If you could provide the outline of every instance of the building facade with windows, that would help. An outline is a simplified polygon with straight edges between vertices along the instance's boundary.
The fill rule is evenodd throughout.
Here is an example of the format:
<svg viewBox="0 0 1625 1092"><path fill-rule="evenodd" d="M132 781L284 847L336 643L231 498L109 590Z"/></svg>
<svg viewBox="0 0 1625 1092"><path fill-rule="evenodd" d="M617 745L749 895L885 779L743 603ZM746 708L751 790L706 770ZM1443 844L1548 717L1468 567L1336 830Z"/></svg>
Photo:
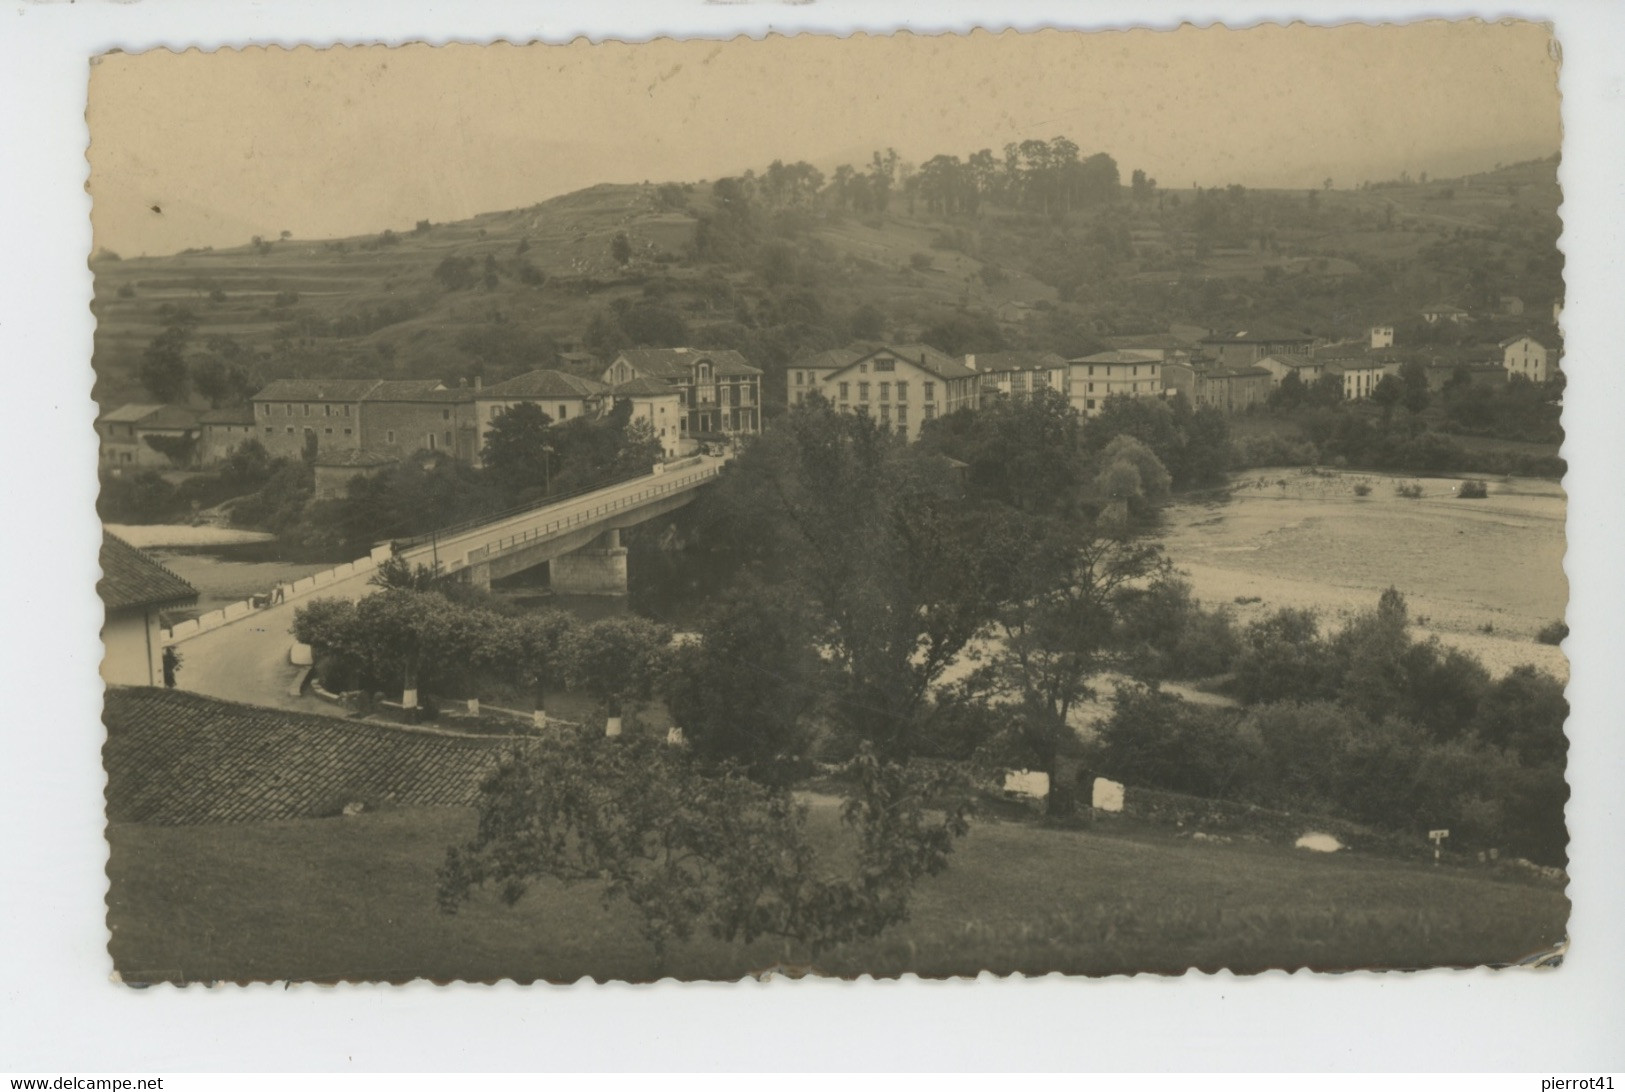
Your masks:
<svg viewBox="0 0 1625 1092"><path fill-rule="evenodd" d="M930 346L916 344L875 347L828 374L822 382L822 393L839 411L867 414L884 427L911 441L918 438L924 423L964 408L974 409L979 405L981 376L958 360Z"/></svg>
<svg viewBox="0 0 1625 1092"><path fill-rule="evenodd" d="M683 438L680 422L683 416L682 400L678 391L668 384L653 379L642 378L630 380L611 389L611 396L618 407L622 403L630 403L630 422L646 422L660 443L664 458L671 459L688 453L698 442Z"/></svg>
<svg viewBox="0 0 1625 1092"><path fill-rule="evenodd" d="M375 379L323 380L319 379L284 379L273 382L252 397L255 438L275 457L298 458L361 449L360 427L361 407L364 396L382 381Z"/></svg>
<svg viewBox="0 0 1625 1092"><path fill-rule="evenodd" d="M1071 380L1071 365L1066 359L1052 352L1006 351L984 354L967 354L964 358L965 365L979 375L978 390L979 404L985 404L991 398L1002 396L1017 399L1028 397L1037 391L1050 390L1064 398L1070 398Z"/></svg>
<svg viewBox="0 0 1625 1092"><path fill-rule="evenodd" d="M1138 398L1165 398L1164 362L1161 354L1153 351L1113 350L1070 360L1070 401L1076 411L1087 418L1097 416L1102 412L1106 399L1115 395Z"/></svg>
<svg viewBox="0 0 1625 1092"><path fill-rule="evenodd" d="M472 461L477 453L477 441L474 392L465 386L449 389L437 381L382 381L362 399L361 426L361 450L371 455L400 460L420 451L443 452L464 461Z"/></svg>
<svg viewBox="0 0 1625 1092"><path fill-rule="evenodd" d="M678 391L681 405L680 438L698 441L729 438L761 432L761 371L747 363L738 351L673 348L623 350L603 372L602 381L614 388L639 378L666 383Z"/></svg>
<svg viewBox="0 0 1625 1092"><path fill-rule="evenodd" d="M1552 359L1553 354L1537 340L1527 335L1522 335L1499 343L1503 358L1503 365L1508 377L1521 376L1535 383L1544 383L1551 379L1555 369Z"/></svg>
<svg viewBox="0 0 1625 1092"><path fill-rule="evenodd" d="M794 361L788 366L786 374L787 390L787 404L793 406L802 402L810 395L822 391L824 382L829 376L873 351L877 347L866 343L857 343L845 348L828 350Z"/></svg>
<svg viewBox="0 0 1625 1092"><path fill-rule="evenodd" d="M1246 367L1254 365L1266 356L1308 356L1313 349L1316 340L1309 335L1264 328L1210 334L1201 339L1201 345L1221 367Z"/></svg>
<svg viewBox="0 0 1625 1092"><path fill-rule="evenodd" d="M189 437L195 439L201 434L197 414L185 406L156 404L129 404L107 413L97 420L99 462L102 466L116 469L171 468L196 461L196 455L177 461L147 442L149 436L183 441Z"/></svg>
<svg viewBox="0 0 1625 1092"><path fill-rule="evenodd" d="M525 373L489 387L476 387L472 393L476 454L483 453L492 423L515 406L528 403L538 406L555 425L579 418L595 418L606 410L609 386L600 381L554 370L541 369Z"/></svg>

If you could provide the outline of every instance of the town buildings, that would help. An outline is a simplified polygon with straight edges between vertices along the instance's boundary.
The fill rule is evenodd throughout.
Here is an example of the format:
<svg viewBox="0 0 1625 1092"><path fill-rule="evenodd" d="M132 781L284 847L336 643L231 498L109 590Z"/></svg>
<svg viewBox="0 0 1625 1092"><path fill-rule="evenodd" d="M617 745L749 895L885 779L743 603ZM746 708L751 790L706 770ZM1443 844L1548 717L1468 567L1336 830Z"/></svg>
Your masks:
<svg viewBox="0 0 1625 1092"><path fill-rule="evenodd" d="M1550 351L1537 340L1526 334L1501 342L1499 346L1502 352L1503 367L1508 376L1521 376L1535 383L1544 383L1551 379L1556 369Z"/></svg>
<svg viewBox="0 0 1625 1092"><path fill-rule="evenodd" d="M787 370L787 404L794 405L803 402L809 394L821 391L824 382L831 374L873 351L878 345L860 342L844 348L828 350L792 362Z"/></svg>
<svg viewBox="0 0 1625 1092"><path fill-rule="evenodd" d="M1228 413L1244 412L1251 407L1264 404L1277 381L1270 371L1256 365L1230 366L1222 364L1170 363L1162 366L1168 389L1183 394L1193 407L1210 407Z"/></svg>
<svg viewBox="0 0 1625 1092"><path fill-rule="evenodd" d="M1164 363L1162 353L1155 351L1113 350L1080 358L1070 361L1070 400L1075 410L1085 417L1097 416L1102 410L1106 399L1115 396L1165 398Z"/></svg>
<svg viewBox="0 0 1625 1092"><path fill-rule="evenodd" d="M635 378L612 388L610 393L616 404L630 403L631 411L629 423L646 422L660 443L665 459L673 459L684 453L681 423L683 417L682 399L679 391L667 383L647 378Z"/></svg>
<svg viewBox="0 0 1625 1092"><path fill-rule="evenodd" d="M1003 396L1019 399L1041 390L1050 390L1067 399L1070 395L1070 362L1056 353L1031 351L1005 351L983 354L966 354L964 364L979 375L978 404L983 406L990 397Z"/></svg>
<svg viewBox="0 0 1625 1092"><path fill-rule="evenodd" d="M201 432L198 451L199 461L205 466L213 466L223 461L241 444L254 437L255 421L252 405L244 405L212 409L200 415L198 421Z"/></svg>
<svg viewBox="0 0 1625 1092"><path fill-rule="evenodd" d="M1327 361L1327 373L1340 376L1343 386L1343 398L1350 401L1368 398L1385 375L1397 374L1398 366L1394 362L1378 359L1348 356Z"/></svg>
<svg viewBox="0 0 1625 1092"><path fill-rule="evenodd" d="M909 440L917 439L924 423L964 408L976 408L980 402L981 377L975 370L937 349L916 343L874 348L828 373L822 381L821 393L841 412L854 412L872 415L880 424Z"/></svg>
<svg viewBox="0 0 1625 1092"><path fill-rule="evenodd" d="M102 575L96 586L105 608L105 619L101 634L104 647L101 675L109 685L152 686L163 685L163 649L160 632L162 611L186 607L197 601L198 593L189 583L122 539L105 530L99 558Z"/></svg>
<svg viewBox="0 0 1625 1092"><path fill-rule="evenodd" d="M619 354L603 373L602 382L614 387L639 378L661 381L677 389L681 400L680 437L694 440L719 439L758 433L761 427L761 371L747 363L738 351L671 348L626 350Z"/></svg>
<svg viewBox="0 0 1625 1092"><path fill-rule="evenodd" d="M605 410L609 386L603 382L555 370L541 369L531 371L488 387L477 386L471 393L476 434L474 446L476 453L483 453L492 424L511 409L522 404L535 404L556 425L576 419L596 417Z"/></svg>
<svg viewBox="0 0 1625 1092"><path fill-rule="evenodd" d="M1202 338L1201 345L1223 367L1245 367L1254 365L1266 356L1307 356L1312 352L1315 340L1311 335L1258 327L1231 332L1214 333Z"/></svg>
<svg viewBox="0 0 1625 1092"><path fill-rule="evenodd" d="M1327 361L1313 357L1287 356L1268 356L1260 360L1256 366L1269 372L1272 377L1272 386L1278 386L1290 375L1295 375L1303 385L1309 386L1317 382L1326 371Z"/></svg>
<svg viewBox="0 0 1625 1092"><path fill-rule="evenodd" d="M1421 312L1421 318L1430 325L1436 325L1443 322L1458 324L1466 323L1472 318L1471 314L1466 310L1447 304L1440 303L1425 307Z"/></svg>
<svg viewBox="0 0 1625 1092"><path fill-rule="evenodd" d="M128 404L101 416L96 423L99 442L99 464L109 468L170 468L190 465L196 460L195 447L189 455L186 440L195 442L200 433L197 414L185 406L159 404ZM173 456L147 442L155 437L163 447L167 440L175 444Z"/></svg>
<svg viewBox="0 0 1625 1092"><path fill-rule="evenodd" d="M421 450L442 451L460 458L472 458L475 451L472 393L465 385L451 390L438 380L326 379L287 379L275 381L252 397L253 435L273 456L292 458L332 457L348 452L364 451L389 458L401 458Z"/></svg>

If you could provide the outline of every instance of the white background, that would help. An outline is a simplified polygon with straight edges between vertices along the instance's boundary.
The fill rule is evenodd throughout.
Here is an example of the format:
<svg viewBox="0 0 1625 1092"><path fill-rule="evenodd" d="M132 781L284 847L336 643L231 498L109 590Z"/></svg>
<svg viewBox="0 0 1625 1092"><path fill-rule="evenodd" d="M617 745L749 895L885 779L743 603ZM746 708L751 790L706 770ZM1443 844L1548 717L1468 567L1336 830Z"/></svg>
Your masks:
<svg viewBox="0 0 1625 1092"><path fill-rule="evenodd" d="M1625 1068L1625 913L1620 780L1625 775L1621 552L1625 488L1625 342L1619 229L1625 173L1624 10L1610 0L1573 0L1491 8L1393 3L1017 3L606 4L362 2L347 4L82 1L0 8L0 351L9 411L0 433L3 601L0 630L0 848L0 1072L41 1075L91 1071L697 1068L1451 1069L1570 1071ZM110 984L105 942L98 662L91 373L84 103L88 56L107 49L251 42L297 44L595 37L711 36L796 30L1021 28L1288 20L1310 12L1315 22L1479 15L1553 18L1564 50L1564 189L1570 517L1571 640L1572 957L1559 972L1220 976L1083 980L542 987L128 988Z"/></svg>

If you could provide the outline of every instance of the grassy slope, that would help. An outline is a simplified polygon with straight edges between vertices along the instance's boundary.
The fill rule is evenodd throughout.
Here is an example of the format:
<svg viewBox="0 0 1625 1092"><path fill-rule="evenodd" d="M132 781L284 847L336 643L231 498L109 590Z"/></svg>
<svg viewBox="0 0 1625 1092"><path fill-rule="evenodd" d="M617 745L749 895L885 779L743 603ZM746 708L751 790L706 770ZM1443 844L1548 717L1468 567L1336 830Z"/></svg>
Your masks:
<svg viewBox="0 0 1625 1092"><path fill-rule="evenodd" d="M652 185L600 185L523 209L486 214L416 235L403 230L398 245L371 249L372 237L347 239L344 252L319 241L276 241L264 255L247 246L171 256L94 262L98 399L111 406L143 397L133 372L141 350L164 326L154 311L165 302L191 307L200 318L197 345L211 334L226 334L273 358L272 371L318 374L352 370L372 374L456 378L477 362L456 343L459 334L500 320L514 328L566 338L580 336L592 314L617 297L641 295L641 287L618 280L609 245L618 231L629 234L641 273L655 272L654 260L684 252L693 235L692 216L659 208ZM1050 231L1044 221L990 209L974 224L945 224L896 201L889 216L829 220L812 232L837 258L842 276L823 290L836 309L871 301L905 324L962 304L990 311L1006 300L1053 300L1055 290L1031 277L1024 263L1034 240ZM1408 261L1444 231L1553 216L1560 199L1552 163L1536 163L1476 176L1472 187L1445 181L1368 191L1331 191L1321 196L1326 215L1316 221L1280 225L1276 241L1286 256L1327 256L1327 273L1353 273L1359 265L1337 255ZM361 337L315 339L291 346L278 345L277 320L263 313L284 290L301 293L294 313L333 318L401 299L413 301L416 317ZM451 254L483 261L489 253L505 265L498 288L443 292L432 276L435 265ZM1190 238L1175 230L1181 214L1125 205L1117 213L1133 220L1138 237L1190 253ZM975 277L984 263L958 251L931 248L939 229L975 227L978 253L997 261L1011 279L991 289ZM1193 276L1247 282L1281 259L1252 254L1216 254L1194 267ZM707 271L674 263L659 272L677 282L669 301L698 325L731 317L713 313L685 286ZM521 240L530 243L524 257L553 279L544 287L524 285L510 268ZM747 293L758 283L751 271L731 270L726 275ZM1369 227L1391 205L1395 211L1392 229ZM931 269L910 269L911 255L930 254ZM709 201L698 186L690 206L702 211ZM1140 279L1171 280L1175 273L1147 272ZM1352 228L1354 212L1365 213L1367 229ZM1451 201L1433 199L1449 184L1456 190ZM216 286L227 295L221 304L207 298Z"/></svg>
<svg viewBox="0 0 1625 1092"><path fill-rule="evenodd" d="M1345 855L1330 857L1268 845L1197 843L1115 827L1069 833L1006 821L976 825L945 875L921 884L912 921L878 939L827 953L818 967L833 974L1101 973L1230 969L1403 967L1511 962L1555 944L1564 934L1569 902L1559 891L1460 871ZM126 980L299 979L531 979L735 977L780 963L784 953L776 944L761 942L748 949L700 939L677 950L666 967L658 968L625 907L605 908L590 887L536 889L514 909L482 896L453 918L434 908L435 875L445 847L472 832L472 813L452 810L408 810L337 819L215 827L112 827L109 915L114 963ZM838 837L832 808L815 807L814 828L828 849Z"/></svg>

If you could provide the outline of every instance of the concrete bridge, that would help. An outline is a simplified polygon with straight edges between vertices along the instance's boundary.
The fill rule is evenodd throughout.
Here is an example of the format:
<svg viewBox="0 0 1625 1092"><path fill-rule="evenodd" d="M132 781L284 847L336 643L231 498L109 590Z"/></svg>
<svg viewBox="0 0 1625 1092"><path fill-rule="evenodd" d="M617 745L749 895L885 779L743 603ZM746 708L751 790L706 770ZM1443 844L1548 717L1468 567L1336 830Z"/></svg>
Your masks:
<svg viewBox="0 0 1625 1092"><path fill-rule="evenodd" d="M619 531L681 508L721 471L727 457L700 456L662 467L658 472L522 511L502 514L481 523L444 529L397 546L382 545L366 557L274 589L268 603L241 602L178 624L163 633L164 643L175 645L182 656L181 688L230 700L308 710L314 705L297 695L301 669L290 663L291 627L296 608L315 598L359 599L377 589L370 582L379 564L396 554L413 566L438 564L446 575L460 575L478 586L548 563L550 583L555 591L592 594L625 594L627 586L626 550L620 544Z"/></svg>

